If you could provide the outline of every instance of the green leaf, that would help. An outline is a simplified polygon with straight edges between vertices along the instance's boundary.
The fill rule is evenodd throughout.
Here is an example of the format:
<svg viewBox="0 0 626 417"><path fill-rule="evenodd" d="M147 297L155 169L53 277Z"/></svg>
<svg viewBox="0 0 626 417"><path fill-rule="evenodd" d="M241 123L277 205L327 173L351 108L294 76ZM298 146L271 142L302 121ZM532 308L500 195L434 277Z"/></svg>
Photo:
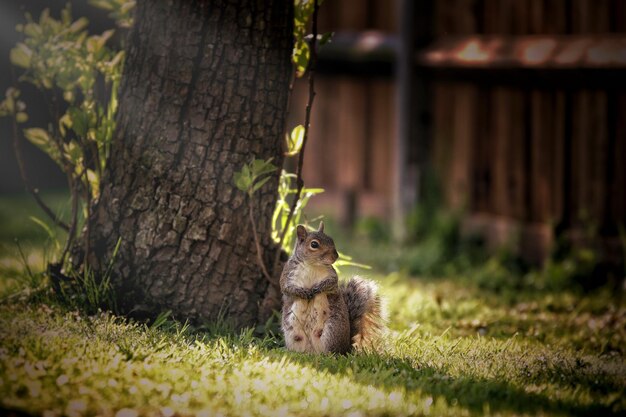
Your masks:
<svg viewBox="0 0 626 417"><path fill-rule="evenodd" d="M286 156L292 156L298 154L302 146L304 137L305 130L302 125L298 125L293 129L291 133L287 138L287 148Z"/></svg>
<svg viewBox="0 0 626 417"><path fill-rule="evenodd" d="M69 8L67 4L65 8L61 10L61 22L65 25L69 25L72 20L71 10L71 6Z"/></svg>
<svg viewBox="0 0 626 417"><path fill-rule="evenodd" d="M119 51L109 63L110 66L116 66L120 64L122 62L125 55L125 52L123 51Z"/></svg>
<svg viewBox="0 0 626 417"><path fill-rule="evenodd" d="M246 179L250 179L250 183L252 178L250 169L248 165L246 163L242 168L241 172L242 176Z"/></svg>
<svg viewBox="0 0 626 417"><path fill-rule="evenodd" d="M20 95L21 93L19 89L12 87L10 87L6 90L5 95L8 98L17 99Z"/></svg>
<svg viewBox="0 0 626 417"><path fill-rule="evenodd" d="M306 71L308 67L310 54L310 50L308 44L303 40L299 40L301 41L297 41L295 46L292 59L296 67L296 77L302 77Z"/></svg>
<svg viewBox="0 0 626 417"><path fill-rule="evenodd" d="M89 0L89 4L95 7L105 10L110 11L114 10L115 7L110 0Z"/></svg>
<svg viewBox="0 0 626 417"><path fill-rule="evenodd" d="M22 32L27 36L32 37L34 38L42 35L43 31L40 25L36 23L32 22L22 26Z"/></svg>
<svg viewBox="0 0 626 417"><path fill-rule="evenodd" d="M55 145L51 142L50 137L48 132L43 129L39 128L29 128L22 130L25 138L38 147L43 151L53 160L60 166L63 168L62 160L61 155L59 151Z"/></svg>
<svg viewBox="0 0 626 417"><path fill-rule="evenodd" d="M95 53L99 52L104 46L108 39L114 34L115 30L111 29L104 32L100 35L95 35L88 38L86 44L88 52Z"/></svg>
<svg viewBox="0 0 626 417"><path fill-rule="evenodd" d="M263 186L267 181L271 179L271 176L267 176L261 180L255 183L255 184L252 189L253 194L255 192Z"/></svg>
<svg viewBox="0 0 626 417"><path fill-rule="evenodd" d="M94 170L88 169L86 172L87 181L88 181L93 198L97 198L99 194L99 188L100 180L98 176Z"/></svg>
<svg viewBox="0 0 626 417"><path fill-rule="evenodd" d="M65 136L68 128L71 128L72 124L72 120L69 114L65 113L59 120L58 125L59 123L59 130L62 136Z"/></svg>
<svg viewBox="0 0 626 417"><path fill-rule="evenodd" d="M27 121L28 119L28 115L24 112L18 112L16 115L16 119L17 123L23 123Z"/></svg>
<svg viewBox="0 0 626 417"><path fill-rule="evenodd" d="M322 188L303 188L302 191L303 194L308 194L312 195L319 194L324 192L326 191Z"/></svg>
<svg viewBox="0 0 626 417"><path fill-rule="evenodd" d="M43 129L39 128L29 128L24 130L24 136L32 143L39 147L47 147L50 141L49 133Z"/></svg>
<svg viewBox="0 0 626 417"><path fill-rule="evenodd" d="M75 33L81 31L86 28L89 22L88 21L85 17L81 17L74 22L72 24L69 28L70 31Z"/></svg>
<svg viewBox="0 0 626 417"><path fill-rule="evenodd" d="M49 238L54 239L54 233L49 225L40 219L34 216L29 216L29 219L33 222L38 225L46 232L49 237Z"/></svg>
<svg viewBox="0 0 626 417"><path fill-rule="evenodd" d="M10 52L10 60L13 65L27 69L30 68L32 54L32 50L24 43L18 43L15 48L12 48Z"/></svg>
<svg viewBox="0 0 626 417"><path fill-rule="evenodd" d="M3 100L1 104L2 108L6 111L6 114L13 114L15 111L15 101L14 97L7 93L5 100Z"/></svg>
<svg viewBox="0 0 626 417"><path fill-rule="evenodd" d="M71 161L74 165L78 165L82 159L83 153L81 148L74 140L64 145L65 156L66 154L67 159Z"/></svg>
<svg viewBox="0 0 626 417"><path fill-rule="evenodd" d="M270 173L278 168L271 163L272 158L267 159L269 160L255 159L248 164L243 164L241 171L234 174L234 181L237 188L245 192L252 194L268 181L271 177L268 176L264 178L260 179L262 176Z"/></svg>
<svg viewBox="0 0 626 417"><path fill-rule="evenodd" d="M240 190L247 193L251 184L251 180L248 171L248 175L243 174L243 168L242 171L234 173L234 180L236 187ZM247 164L246 166L243 167L247 167Z"/></svg>
<svg viewBox="0 0 626 417"><path fill-rule="evenodd" d="M278 168L271 163L272 158L267 160L257 159L253 160L251 170L253 178L256 178L262 175L272 172Z"/></svg>
<svg viewBox="0 0 626 417"><path fill-rule="evenodd" d="M79 137L84 137L87 132L88 128L88 117L85 112L80 109L76 107L70 107L67 112L68 115L71 122L70 126Z"/></svg>
<svg viewBox="0 0 626 417"><path fill-rule="evenodd" d="M48 23L51 19L50 18L50 11L47 7L46 9L44 9L40 15L39 23L42 27L43 26Z"/></svg>

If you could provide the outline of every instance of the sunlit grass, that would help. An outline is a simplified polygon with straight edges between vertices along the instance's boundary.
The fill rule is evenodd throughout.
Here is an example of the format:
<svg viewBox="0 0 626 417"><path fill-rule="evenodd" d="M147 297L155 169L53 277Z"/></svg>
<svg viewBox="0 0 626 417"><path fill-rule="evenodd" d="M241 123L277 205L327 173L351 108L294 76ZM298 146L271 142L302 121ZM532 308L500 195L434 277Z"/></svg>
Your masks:
<svg viewBox="0 0 626 417"><path fill-rule="evenodd" d="M102 312L89 316L55 300L48 292L0 302L0 405L4 408L51 416L226 415L378 416L393 415L621 415L626 414L626 308L623 301L605 289L588 295L567 291L556 292L506 288L494 292L462 277L419 279L399 273L383 274L365 270L366 274L380 282L390 315L390 334L380 352L341 356L296 354L285 350L275 322L263 335L250 330L235 332L224 322L187 326L168 320L159 320L151 327ZM28 271L39 277L45 262L45 239L23 240L27 269L14 249L2 253L0 275L1 296L33 287Z"/></svg>
<svg viewBox="0 0 626 417"><path fill-rule="evenodd" d="M172 321L155 329L103 313L88 317L51 303L5 305L0 308L0 325L2 337L0 397L4 406L39 413L49 409L59 415L113 415L125 407L150 416L169 413L219 415L405 415L429 413L435 415L498 414L608 414L626 411L624 396L626 368L621 351L598 349L591 337L615 334L623 346L624 310L619 308L620 322L604 322L601 334L583 321L578 329L580 342L571 343L572 335L565 324L577 319L567 311L555 310L549 320L532 319L537 334L514 330L518 314L541 314L542 300L535 310L524 306L499 307L465 289L455 287L454 282L424 283L411 279L392 277L380 280L391 311L391 335L382 353L356 354L343 357L305 355L285 352L279 336L254 337L251 330L236 334L225 330L184 330ZM586 304L579 316L600 322L606 311ZM498 317L506 324L500 326L489 320ZM607 312L619 307L606 305ZM553 332L560 324L565 329Z"/></svg>

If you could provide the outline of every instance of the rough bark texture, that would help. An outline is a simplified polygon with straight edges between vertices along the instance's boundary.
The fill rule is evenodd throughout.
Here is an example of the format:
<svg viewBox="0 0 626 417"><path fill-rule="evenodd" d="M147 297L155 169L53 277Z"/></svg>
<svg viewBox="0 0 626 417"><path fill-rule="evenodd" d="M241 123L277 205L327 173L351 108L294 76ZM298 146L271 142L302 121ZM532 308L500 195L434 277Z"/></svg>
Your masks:
<svg viewBox="0 0 626 417"><path fill-rule="evenodd" d="M215 319L221 313L239 326L253 325L266 318L272 308L280 308L279 296L263 276L257 263L254 240L247 216L247 197L233 185L233 173L254 158L272 158L279 167L282 162L282 132L286 110L291 66L293 0L190 1L186 0L143 0L138 3L124 71L117 126L109 168L90 222L90 252L88 262L101 272L105 269L118 239L122 244L113 264L112 277L121 310L152 315L164 310L172 310L177 317L201 321ZM278 172L254 197L255 215L267 266L271 267L274 251L270 237L270 220L276 197ZM269 272L279 277L281 264L278 271Z"/></svg>

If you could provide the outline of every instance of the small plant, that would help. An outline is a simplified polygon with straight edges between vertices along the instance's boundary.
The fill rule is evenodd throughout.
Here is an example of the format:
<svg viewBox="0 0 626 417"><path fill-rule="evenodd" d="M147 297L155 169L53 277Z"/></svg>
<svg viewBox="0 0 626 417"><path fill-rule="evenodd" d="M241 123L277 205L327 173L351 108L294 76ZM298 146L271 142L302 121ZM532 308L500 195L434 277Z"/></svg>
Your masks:
<svg viewBox="0 0 626 417"><path fill-rule="evenodd" d="M58 262L63 265L80 232L89 233L87 224L80 224L89 217L90 206L98 197L100 180L105 169L115 125L114 117L117 109L117 94L123 66L124 52L108 45L115 32L112 28L98 35L90 35L87 30L88 20L83 17L73 20L69 3L61 12L59 20L52 17L48 9L43 11L37 21L28 13L25 23L16 27L25 37L11 50L10 59L12 64L23 71L17 81L21 84L28 84L38 89L54 122L47 126L18 128L28 121L27 104L19 100L20 92L16 87L7 90L6 97L0 104L0 116L9 116L13 119L14 133L13 145L22 176L29 190L54 223L67 232L67 240ZM65 174L71 195L72 212L69 225L61 220L40 198L36 189L29 185L20 149L21 136L37 146L55 162ZM130 23L130 13L135 1L113 0L94 0L92 4L110 11L120 27L128 27Z"/></svg>
<svg viewBox="0 0 626 417"><path fill-rule="evenodd" d="M234 174L235 185L242 191L246 192L248 196L248 211L250 224L252 228L256 247L257 261L265 277L270 283L274 283L263 259L262 251L256 226L254 219L253 195L259 189L271 178L268 174L276 170L276 166L272 165L271 158L266 161L259 159L252 160L251 163L244 165L241 171Z"/></svg>
<svg viewBox="0 0 626 417"><path fill-rule="evenodd" d="M117 306L111 282L111 275L113 264L118 252L122 239L118 239L111 258L108 263L107 269L102 276L97 276L86 264L81 270L77 270L70 268L66 272L68 279L54 282L54 285L58 293L68 306L75 308L90 314L95 314L99 309L104 309L116 312Z"/></svg>
<svg viewBox="0 0 626 417"><path fill-rule="evenodd" d="M298 190L293 186L297 176L282 169L279 182L278 193L278 197L272 219L272 238L277 244L281 244L282 249L290 253L294 245L295 228L287 224L289 219L290 207L290 199ZM321 188L309 188L303 187L300 198L297 202L294 209L292 217L293 222L290 224L298 224L301 222L303 211L311 197L312 197L325 191ZM281 236L285 236L281 243Z"/></svg>
<svg viewBox="0 0 626 417"><path fill-rule="evenodd" d="M279 181L278 192L278 196L272 218L272 230L271 235L274 242L281 245L282 249L288 252L292 249L293 243L294 232L294 227L287 227L287 223L290 211L290 197L294 195L297 190L292 185L297 176L282 169ZM270 174L278 168L271 163L271 158L265 161L258 159L253 160L252 162L243 166L241 171L234 173L234 179L236 187L248 195L248 199L250 211L253 212L253 197L255 192L259 189L271 178ZM303 210L311 197L324 191L322 188L303 188L301 197L298 201L292 216L295 225L299 223L302 215ZM284 232L284 237L282 241L280 240Z"/></svg>

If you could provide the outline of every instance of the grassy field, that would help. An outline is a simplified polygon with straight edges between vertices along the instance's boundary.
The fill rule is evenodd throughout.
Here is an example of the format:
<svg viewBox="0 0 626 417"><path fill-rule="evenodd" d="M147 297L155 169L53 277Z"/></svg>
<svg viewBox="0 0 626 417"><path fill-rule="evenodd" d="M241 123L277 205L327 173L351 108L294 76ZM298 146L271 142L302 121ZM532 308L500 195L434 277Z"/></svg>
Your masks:
<svg viewBox="0 0 626 417"><path fill-rule="evenodd" d="M225 323L210 323L196 328L169 320L165 317L151 325L131 322L106 312L88 315L54 299L47 291L15 298L11 294L46 283L39 271L55 251L44 230L28 219L38 211L23 198L0 198L0 293L4 300L0 305L0 406L32 414L80 416L197 415L335 416L406 415L626 415L626 307L619 294L604 287L586 295L578 291L538 289L534 286L480 285L468 273L436 278L417 278L402 272L401 263L396 272L367 271L363 274L379 281L390 311L390 333L380 352L340 356L295 354L284 350L282 338L271 323L261 335L251 329L236 333ZM25 263L12 238L19 237Z"/></svg>

